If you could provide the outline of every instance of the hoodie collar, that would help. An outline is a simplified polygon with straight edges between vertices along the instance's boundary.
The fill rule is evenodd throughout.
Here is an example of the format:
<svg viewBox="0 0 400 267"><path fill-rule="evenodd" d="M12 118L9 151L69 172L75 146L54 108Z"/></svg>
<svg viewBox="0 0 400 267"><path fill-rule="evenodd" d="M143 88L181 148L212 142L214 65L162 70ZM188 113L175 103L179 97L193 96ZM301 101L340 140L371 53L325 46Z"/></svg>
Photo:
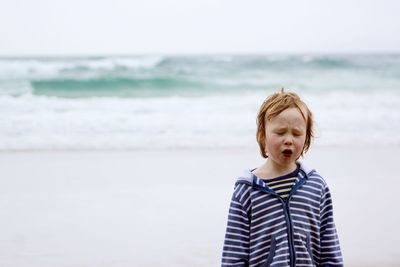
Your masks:
<svg viewBox="0 0 400 267"><path fill-rule="evenodd" d="M245 169L241 175L237 178L236 184L241 183L247 184L252 186L256 186L257 185L266 188L268 188L265 182L264 181L253 174L251 169ZM307 179L310 174L316 170L312 169L308 169L304 164L300 162L296 162L299 166L300 170L299 168L298 176L295 182L296 183L301 180L303 179Z"/></svg>

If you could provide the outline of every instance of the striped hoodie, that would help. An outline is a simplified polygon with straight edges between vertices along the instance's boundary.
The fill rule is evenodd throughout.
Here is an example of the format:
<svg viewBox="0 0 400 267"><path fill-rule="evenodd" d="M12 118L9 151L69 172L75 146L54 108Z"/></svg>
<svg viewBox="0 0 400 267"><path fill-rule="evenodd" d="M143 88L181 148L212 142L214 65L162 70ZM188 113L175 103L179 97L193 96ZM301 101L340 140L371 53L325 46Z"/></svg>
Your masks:
<svg viewBox="0 0 400 267"><path fill-rule="evenodd" d="M263 180L255 176L250 170L246 170L244 174L237 180L231 201L222 257L222 266L238 266L261 267L274 266L278 267L309 266L343 266L343 262L338 238L333 218L332 202L329 189L323 178L314 170L308 171L300 164L300 170L293 186L286 201L266 185Z"/></svg>

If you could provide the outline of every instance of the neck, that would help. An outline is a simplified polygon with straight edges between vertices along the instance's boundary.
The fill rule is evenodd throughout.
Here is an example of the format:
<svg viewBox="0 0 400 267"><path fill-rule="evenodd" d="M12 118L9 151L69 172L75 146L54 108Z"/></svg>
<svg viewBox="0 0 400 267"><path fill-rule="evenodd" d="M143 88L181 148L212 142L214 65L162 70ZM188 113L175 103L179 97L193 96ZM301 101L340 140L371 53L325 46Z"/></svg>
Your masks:
<svg viewBox="0 0 400 267"><path fill-rule="evenodd" d="M280 176L293 172L297 167L296 163L294 161L292 164L286 165L282 165L274 164L274 162L270 160L267 160L263 165L262 167L263 171L268 178L271 178Z"/></svg>

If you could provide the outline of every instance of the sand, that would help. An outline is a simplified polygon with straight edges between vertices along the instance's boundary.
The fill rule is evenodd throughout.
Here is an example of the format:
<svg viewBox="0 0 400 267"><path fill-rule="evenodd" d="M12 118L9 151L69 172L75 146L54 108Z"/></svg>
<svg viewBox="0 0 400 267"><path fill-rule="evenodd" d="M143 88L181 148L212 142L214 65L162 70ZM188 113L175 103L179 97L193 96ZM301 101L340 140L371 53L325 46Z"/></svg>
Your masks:
<svg viewBox="0 0 400 267"><path fill-rule="evenodd" d="M145 267L168 266L219 266L229 202L235 178L245 167L257 167L262 161L256 150L249 149L187 150L96 151L0 152L1 179L0 185L0 266L15 267L79 266L108 267L141 266ZM399 183L396 169L400 148L325 148L313 148L303 161L309 166L315 167L325 177L333 194L335 218L345 260L347 266L400 266L400 248L398 244L400 219L398 208L400 197L397 191Z"/></svg>

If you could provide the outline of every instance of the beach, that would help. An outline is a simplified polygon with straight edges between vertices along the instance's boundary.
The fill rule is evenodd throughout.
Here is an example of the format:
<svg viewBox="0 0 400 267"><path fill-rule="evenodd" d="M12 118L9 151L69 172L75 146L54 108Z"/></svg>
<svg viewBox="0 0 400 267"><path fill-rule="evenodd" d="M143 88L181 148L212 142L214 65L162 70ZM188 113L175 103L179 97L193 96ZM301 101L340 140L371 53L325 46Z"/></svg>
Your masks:
<svg viewBox="0 0 400 267"><path fill-rule="evenodd" d="M138 266L150 267L165 266L219 266L230 199L236 177L246 168L256 168L262 161L255 146L241 149L172 149L110 150L9 151L0 153L0 165L3 173L0 182L0 228L0 266L14 267L81 266L111 267ZM312 147L302 162L309 167L316 168L329 184L333 196L335 220L346 266L400 266L400 250L398 246L400 215L396 212L400 197L396 192L398 183L395 169L400 147L317 147Z"/></svg>
<svg viewBox="0 0 400 267"><path fill-rule="evenodd" d="M236 179L247 168L255 168L262 163L255 138L257 111L266 97L281 88L298 93L314 113L314 137L311 149L302 160L306 166L316 169L325 178L332 192L335 218L346 267L400 266L400 250L398 244L400 217L396 208L400 202L396 166L400 149L400 55L351 54L337 55L321 54L297 55L198 55L176 56L151 55L52 57L0 57L0 226L0 267L123 267L131 266L154 267L191 267L220 266L230 201Z"/></svg>

